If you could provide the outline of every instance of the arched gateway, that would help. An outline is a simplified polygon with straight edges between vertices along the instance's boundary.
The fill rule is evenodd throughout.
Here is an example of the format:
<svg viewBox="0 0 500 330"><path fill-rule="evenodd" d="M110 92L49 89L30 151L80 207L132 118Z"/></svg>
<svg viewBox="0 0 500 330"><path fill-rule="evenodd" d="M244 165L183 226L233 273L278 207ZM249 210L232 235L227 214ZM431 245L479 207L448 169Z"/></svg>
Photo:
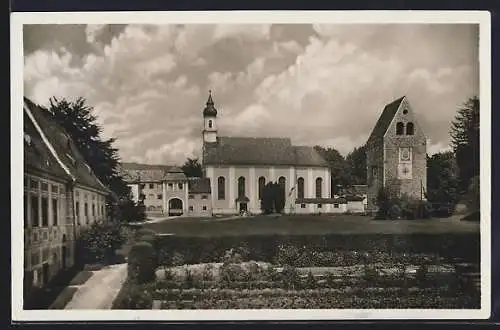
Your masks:
<svg viewBox="0 0 500 330"><path fill-rule="evenodd" d="M183 213L183 202L181 199L177 198L173 198L169 200L168 205L168 210L169 216L175 216L182 215Z"/></svg>

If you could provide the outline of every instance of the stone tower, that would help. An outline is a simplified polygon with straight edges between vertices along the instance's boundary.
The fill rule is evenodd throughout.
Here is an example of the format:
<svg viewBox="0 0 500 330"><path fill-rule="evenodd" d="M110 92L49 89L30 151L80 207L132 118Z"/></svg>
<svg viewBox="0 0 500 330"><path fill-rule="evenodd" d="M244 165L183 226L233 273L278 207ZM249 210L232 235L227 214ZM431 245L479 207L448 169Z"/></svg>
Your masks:
<svg viewBox="0 0 500 330"><path fill-rule="evenodd" d="M416 116L406 97L404 96L386 105L369 138L366 145L368 193L368 210L376 210L376 199L380 188L384 187L389 195L395 197L406 195L414 199L421 200L425 199L427 180L427 160L426 137L418 123Z"/></svg>

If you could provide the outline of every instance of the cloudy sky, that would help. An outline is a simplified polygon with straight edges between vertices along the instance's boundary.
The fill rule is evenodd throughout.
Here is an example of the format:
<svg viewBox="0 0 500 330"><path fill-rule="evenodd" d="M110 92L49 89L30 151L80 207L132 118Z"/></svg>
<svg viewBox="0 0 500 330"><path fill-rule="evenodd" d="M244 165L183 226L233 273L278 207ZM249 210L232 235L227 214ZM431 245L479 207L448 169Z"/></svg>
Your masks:
<svg viewBox="0 0 500 330"><path fill-rule="evenodd" d="M74 98L83 95L94 108L107 137L116 137L122 160L150 163L182 163L186 157L199 156L201 147L202 111L210 89L219 112L219 135L291 137L293 144L333 146L344 155L365 142L385 104L403 95L407 95L429 140L429 153L446 149L449 142L448 129L457 109L467 98L478 93L478 25L347 25L39 25L24 25L24 94L44 106L52 96Z"/></svg>

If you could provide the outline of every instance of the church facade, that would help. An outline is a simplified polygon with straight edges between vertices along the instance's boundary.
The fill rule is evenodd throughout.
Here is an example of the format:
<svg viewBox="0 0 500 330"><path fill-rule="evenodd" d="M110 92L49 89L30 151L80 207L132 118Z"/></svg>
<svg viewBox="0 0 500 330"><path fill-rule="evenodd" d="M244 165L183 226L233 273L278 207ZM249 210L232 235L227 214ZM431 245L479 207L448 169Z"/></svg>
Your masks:
<svg viewBox="0 0 500 330"><path fill-rule="evenodd" d="M370 135L366 145L367 162L368 200L368 210L375 210L377 197L380 189L384 188L391 197L400 197L404 195L417 200L425 200L427 181L427 146L426 137L417 120L415 113L406 97L402 97L386 105L373 130Z"/></svg>
<svg viewBox="0 0 500 330"><path fill-rule="evenodd" d="M205 178L210 180L212 212L216 214L232 214L244 212L255 214L261 212L261 199L264 186L271 181L284 185L286 200L284 213L320 213L322 208L326 214L335 202L331 197L331 173L327 162L311 146L294 146L289 138L263 137L237 137L219 136L217 122L217 110L210 94L203 113L204 128L202 132L203 138L203 152L202 165ZM300 212L296 212L296 207L300 207Z"/></svg>

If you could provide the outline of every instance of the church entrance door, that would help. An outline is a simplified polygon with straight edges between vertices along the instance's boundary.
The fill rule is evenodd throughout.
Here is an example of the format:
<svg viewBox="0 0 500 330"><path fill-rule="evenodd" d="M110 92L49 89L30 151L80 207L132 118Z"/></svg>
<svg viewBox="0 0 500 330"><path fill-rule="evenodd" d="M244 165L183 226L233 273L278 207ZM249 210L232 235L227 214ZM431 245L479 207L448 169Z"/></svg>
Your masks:
<svg viewBox="0 0 500 330"><path fill-rule="evenodd" d="M240 202L239 205L239 212L242 213L246 212L248 211L247 207L247 203L245 202Z"/></svg>

